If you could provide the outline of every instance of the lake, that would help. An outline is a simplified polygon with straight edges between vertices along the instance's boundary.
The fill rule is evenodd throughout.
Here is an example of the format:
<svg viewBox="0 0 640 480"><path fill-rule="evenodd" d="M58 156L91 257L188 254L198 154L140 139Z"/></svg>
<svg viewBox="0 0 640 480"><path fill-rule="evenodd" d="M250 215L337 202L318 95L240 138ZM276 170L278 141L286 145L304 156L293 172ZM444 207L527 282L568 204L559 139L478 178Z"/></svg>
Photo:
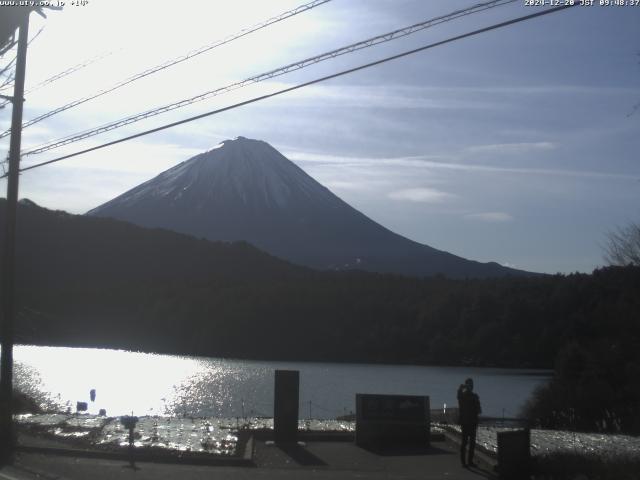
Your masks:
<svg viewBox="0 0 640 480"><path fill-rule="evenodd" d="M457 407L456 388L468 377L472 377L481 400L484 416L515 417L533 390L549 378L550 372L514 369L329 363L256 361L152 354L105 349L25 346L14 347L15 369L15 388L33 395L39 402L62 411L75 411L76 401L89 402L89 412L97 413L103 407L110 416L127 414L172 416L215 417L273 416L274 372L277 368L300 370L300 418L331 419L355 410L355 393L430 395L432 408ZM95 402L89 400L91 388L96 390Z"/></svg>

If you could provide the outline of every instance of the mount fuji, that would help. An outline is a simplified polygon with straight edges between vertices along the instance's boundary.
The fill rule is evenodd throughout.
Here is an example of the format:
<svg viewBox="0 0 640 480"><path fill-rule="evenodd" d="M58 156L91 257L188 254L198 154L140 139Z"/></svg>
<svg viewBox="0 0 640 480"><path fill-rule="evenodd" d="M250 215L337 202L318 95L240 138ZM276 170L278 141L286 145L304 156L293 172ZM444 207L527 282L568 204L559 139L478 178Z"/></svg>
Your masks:
<svg viewBox="0 0 640 480"><path fill-rule="evenodd" d="M266 142L240 137L222 142L213 149L189 159L90 211L88 215L115 218L146 227L159 227L215 241L245 241L277 257L317 269L355 269L418 276L441 274L451 277L488 277L527 274L521 271L504 267L494 262L482 263L465 259L410 240L383 227L346 203L308 175Z"/></svg>

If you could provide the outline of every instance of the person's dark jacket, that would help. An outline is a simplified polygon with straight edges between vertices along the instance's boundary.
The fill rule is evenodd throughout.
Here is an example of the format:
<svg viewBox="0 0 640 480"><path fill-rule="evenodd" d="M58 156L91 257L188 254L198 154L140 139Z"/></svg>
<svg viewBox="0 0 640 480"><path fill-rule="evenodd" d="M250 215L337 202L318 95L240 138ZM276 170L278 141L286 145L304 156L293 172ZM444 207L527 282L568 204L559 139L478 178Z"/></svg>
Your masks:
<svg viewBox="0 0 640 480"><path fill-rule="evenodd" d="M481 412L481 407L478 395L467 389L458 389L459 419L461 425L477 425L479 420L479 416Z"/></svg>

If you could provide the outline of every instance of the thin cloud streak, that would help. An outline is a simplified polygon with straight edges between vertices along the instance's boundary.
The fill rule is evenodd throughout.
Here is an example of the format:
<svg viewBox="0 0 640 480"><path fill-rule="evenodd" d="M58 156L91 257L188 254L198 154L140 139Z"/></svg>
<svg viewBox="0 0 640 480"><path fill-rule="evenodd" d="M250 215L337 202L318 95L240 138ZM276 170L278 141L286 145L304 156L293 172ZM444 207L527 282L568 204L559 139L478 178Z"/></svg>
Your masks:
<svg viewBox="0 0 640 480"><path fill-rule="evenodd" d="M596 87L577 85L538 85L526 86L472 87L459 86L455 87L425 86L417 86L394 84L382 86L360 85L328 85L312 86L292 93L285 99L276 99L273 103L285 101L291 107L291 100L318 101L324 106L326 101L336 101L343 105L352 106L418 108L503 108L502 102L495 102L499 99L509 99L514 96L523 97L530 95L559 95L565 97L569 95L585 95L590 97L637 94L637 89L625 87ZM277 90L292 87L294 83L280 82L265 82L263 86L265 90ZM489 95L492 99L477 100Z"/></svg>
<svg viewBox="0 0 640 480"><path fill-rule="evenodd" d="M521 154L538 151L546 151L553 150L558 147L555 143L546 141L544 142L534 142L512 143L491 144L470 146L465 148L465 151L471 153L505 154Z"/></svg>
<svg viewBox="0 0 640 480"><path fill-rule="evenodd" d="M531 168L521 168L501 167L490 165L472 165L457 163L444 163L420 160L421 157L411 157L403 160L411 163L411 160L415 160L414 166L419 166L419 164L426 168L437 168L457 170L487 172L494 173L517 174L551 176L558 176L584 178L619 179L624 180L637 180L640 174L612 173L592 171L586 171L559 169Z"/></svg>
<svg viewBox="0 0 640 480"><path fill-rule="evenodd" d="M486 222L496 223L509 222L513 220L513 217L509 214L505 212L484 212L480 213L468 214L464 217L468 219L483 221Z"/></svg>
<svg viewBox="0 0 640 480"><path fill-rule="evenodd" d="M365 190L368 188L366 184L346 181L341 181L337 180L335 181L330 181L324 182L324 186L330 189L343 190L354 190L358 191L361 190Z"/></svg>
<svg viewBox="0 0 640 480"><path fill-rule="evenodd" d="M330 164L359 165L365 167L386 166L409 167L432 169L439 169L494 173L569 177L584 178L632 180L637 181L640 177L640 173L615 173L581 170L538 168L526 168L504 167L492 165L469 164L452 161L460 157L453 155L422 155L402 157L386 158L362 157L352 157L320 154L309 152L291 152L286 156L293 161L304 163L311 162Z"/></svg>
<svg viewBox="0 0 640 480"><path fill-rule="evenodd" d="M413 188L395 191L387 194L388 197L394 200L406 201L424 203L441 203L450 199L456 198L456 195L430 188L421 187L423 188Z"/></svg>
<svg viewBox="0 0 640 480"><path fill-rule="evenodd" d="M501 103L483 100L471 95L464 99L460 99L460 92L453 90L445 92L438 88L425 88L395 85L379 87L356 85L343 85L339 86L312 86L292 93L285 98L274 99L273 104L284 104L288 107L333 106L343 108L347 107L409 109L423 109L458 110L467 109L484 110L504 108ZM289 83L268 82L264 87L275 90L288 88L294 85Z"/></svg>

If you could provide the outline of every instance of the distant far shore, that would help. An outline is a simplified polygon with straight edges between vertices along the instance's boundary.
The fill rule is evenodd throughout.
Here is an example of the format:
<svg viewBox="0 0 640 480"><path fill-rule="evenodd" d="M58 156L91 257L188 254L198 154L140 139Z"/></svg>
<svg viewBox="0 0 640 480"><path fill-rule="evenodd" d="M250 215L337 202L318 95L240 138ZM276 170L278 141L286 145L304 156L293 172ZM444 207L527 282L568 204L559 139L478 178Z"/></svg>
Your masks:
<svg viewBox="0 0 640 480"><path fill-rule="evenodd" d="M39 343L30 342L15 345L44 347L104 349L126 351L140 353L192 357L201 357L235 361L252 361L318 363L339 364L371 365L411 366L434 367L475 368L489 368L523 370L522 375L550 375L554 370L544 366L534 366L527 363L520 365L508 365L475 363L468 361L457 363L423 363L398 360L398 361L374 359L347 358L343 359L337 358L332 359L321 356L288 357L274 355L273 357L265 356L256 357L250 356L227 356L206 353L166 349L162 350L156 350L126 346L94 344L65 344Z"/></svg>

